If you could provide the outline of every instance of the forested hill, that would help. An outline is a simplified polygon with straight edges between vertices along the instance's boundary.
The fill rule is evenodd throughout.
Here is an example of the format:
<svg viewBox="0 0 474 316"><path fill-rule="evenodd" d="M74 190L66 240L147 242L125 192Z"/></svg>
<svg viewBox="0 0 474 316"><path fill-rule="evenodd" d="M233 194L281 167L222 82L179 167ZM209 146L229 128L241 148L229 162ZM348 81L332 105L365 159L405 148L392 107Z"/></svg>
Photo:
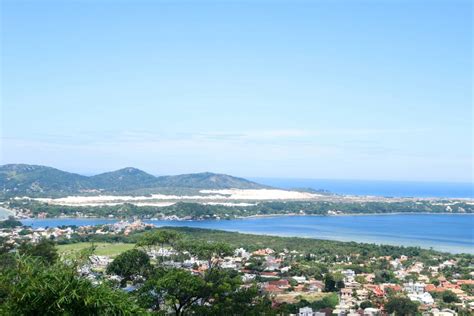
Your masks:
<svg viewBox="0 0 474 316"><path fill-rule="evenodd" d="M157 177L135 168L126 168L89 177L64 171L49 167L36 165L18 164L8 164L0 166L0 197L23 196L61 196L73 194L89 194L101 192L106 193L128 193L133 192L147 193L168 192L198 189L227 189L231 188L246 189L255 189L266 188L266 186L244 179L222 174L208 173L210 172L169 176L161 176Z"/></svg>

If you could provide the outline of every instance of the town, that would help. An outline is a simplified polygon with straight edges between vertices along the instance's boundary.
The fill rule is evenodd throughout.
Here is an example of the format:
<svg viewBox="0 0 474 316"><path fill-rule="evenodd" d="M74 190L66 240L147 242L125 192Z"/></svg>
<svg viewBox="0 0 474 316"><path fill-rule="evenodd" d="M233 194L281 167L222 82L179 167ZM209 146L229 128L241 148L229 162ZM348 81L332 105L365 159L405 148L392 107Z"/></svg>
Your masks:
<svg viewBox="0 0 474 316"><path fill-rule="evenodd" d="M364 254L355 252L345 255L334 254L331 258L313 252L285 248L259 247L252 245L248 247L230 247L230 251L216 251L206 257L195 251L192 244L188 247L180 245L179 231L174 231L170 238L155 242L146 242L147 238L152 241L154 236L170 229L155 229L153 225L137 221L130 222L123 221L112 224L76 227L72 226L49 228L31 228L19 225L0 229L0 237L3 243L14 249L24 243L38 244L45 240L55 241L59 248L76 244L93 246L94 242L105 241L113 245L112 241L128 243L129 248L123 252L106 255L90 254L89 260L78 268L81 276L97 283L106 280L117 282L122 290L133 292L143 285L143 277L138 274L126 276L110 272L113 262L128 252L138 250L145 253L153 264L186 271L195 276L201 276L213 268L235 271L241 277L241 288L256 286L260 294L266 296L275 312L282 315L291 314L306 316L341 315L386 315L397 311L397 305L412 306L417 313L425 315L442 316L468 315L474 311L474 268L472 255L454 255L438 253L432 256L403 254L368 257ZM186 243L200 243L192 239ZM68 254L59 252L64 257ZM5 221L16 222L12 219Z"/></svg>

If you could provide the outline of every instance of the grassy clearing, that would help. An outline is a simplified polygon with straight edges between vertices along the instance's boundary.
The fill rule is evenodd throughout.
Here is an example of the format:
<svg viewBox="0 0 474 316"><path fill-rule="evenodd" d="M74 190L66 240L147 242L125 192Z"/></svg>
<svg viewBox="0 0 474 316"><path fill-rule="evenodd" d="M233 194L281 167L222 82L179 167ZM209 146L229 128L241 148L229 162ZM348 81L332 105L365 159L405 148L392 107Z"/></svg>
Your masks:
<svg viewBox="0 0 474 316"><path fill-rule="evenodd" d="M58 245L58 250L61 255L66 256L74 254L74 253L92 246L93 244L96 248L94 254L98 255L114 257L125 251L133 248L135 244L125 243L95 243L81 242L83 243L78 243L62 245Z"/></svg>
<svg viewBox="0 0 474 316"><path fill-rule="evenodd" d="M291 292L293 293L289 293L279 294L274 297L275 301L276 301L280 303L285 302L289 302L294 303L298 302L302 299L304 299L310 302L313 302L321 299L325 296L329 295L329 293L319 293Z"/></svg>

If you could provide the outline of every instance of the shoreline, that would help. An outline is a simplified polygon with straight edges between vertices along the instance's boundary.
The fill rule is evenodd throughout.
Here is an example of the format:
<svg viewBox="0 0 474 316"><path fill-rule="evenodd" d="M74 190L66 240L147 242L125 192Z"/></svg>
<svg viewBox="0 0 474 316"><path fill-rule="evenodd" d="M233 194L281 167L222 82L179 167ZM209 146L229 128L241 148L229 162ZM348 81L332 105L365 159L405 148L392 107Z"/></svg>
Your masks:
<svg viewBox="0 0 474 316"><path fill-rule="evenodd" d="M295 213L281 214L260 214L245 216L239 216L232 218L210 218L190 219L186 218L169 219L147 218L139 218L136 220L146 221L144 220L153 221L181 221L185 222L188 221L216 221L239 220L257 218L286 217L337 217L360 216L380 216L403 215L454 215L473 216L474 213L465 213L457 212L459 213L447 212L392 212L388 213L362 213L322 214L299 214ZM59 217L53 217L39 218L35 217L21 218L15 218L19 220L43 220L66 219L96 219L105 220L128 221L134 218L130 217L120 218L115 217L111 218L107 217L102 217L90 216L86 217L68 216L63 216Z"/></svg>
<svg viewBox="0 0 474 316"><path fill-rule="evenodd" d="M207 223L201 220L189 221L168 221L144 220L144 223L152 224L156 227L186 227L209 230L236 232L244 234L267 236L290 237L310 239L325 240L395 246L404 247L415 247L423 249L431 249L442 252L453 253L465 253L473 256L472 243L449 241L439 243L435 241L437 239L425 239L425 237L420 236L407 239L410 235L402 234L396 238L396 229L392 231L389 235L380 231L372 233L361 233L356 234L350 231L339 231L336 224L336 231L328 234L323 230L318 229L317 219L312 220L317 230L313 233L309 231L305 232L298 231L284 230L277 232L274 230L268 230L263 226L249 226L242 220L240 225L236 219L234 222L238 225L227 224L223 221L208 220ZM64 225L89 226L103 225L116 223L120 221L116 219L63 217L58 219L52 218L39 220L45 220L45 222L33 223L37 220L33 219L31 223L24 223L24 225L30 225L35 228L44 227L59 227ZM279 216L281 218L274 217L277 222L284 224L285 220ZM419 217L417 226L422 224L426 220ZM75 219L79 220L83 219L86 223L74 223ZM459 215L457 214L438 214L443 216L450 215ZM302 215L293 215L293 217L302 217ZM263 216L270 219L273 216ZM400 217L396 220L400 223ZM464 219L458 219L458 221L464 221ZM65 223L61 223L61 219L65 221ZM464 215L474 215L474 214L461 214ZM392 222L388 217L387 221ZM383 214L386 215L395 215L393 214ZM67 223L68 218L71 222Z"/></svg>
<svg viewBox="0 0 474 316"><path fill-rule="evenodd" d="M435 212L391 212L389 213L358 213L350 214L352 213L334 214L295 214L297 213L289 214L261 214L246 216L235 217L235 219L260 218L276 217L295 216L299 216L303 217L307 216L316 217L328 217L363 216L379 216L402 215L474 215L474 213L467 213Z"/></svg>

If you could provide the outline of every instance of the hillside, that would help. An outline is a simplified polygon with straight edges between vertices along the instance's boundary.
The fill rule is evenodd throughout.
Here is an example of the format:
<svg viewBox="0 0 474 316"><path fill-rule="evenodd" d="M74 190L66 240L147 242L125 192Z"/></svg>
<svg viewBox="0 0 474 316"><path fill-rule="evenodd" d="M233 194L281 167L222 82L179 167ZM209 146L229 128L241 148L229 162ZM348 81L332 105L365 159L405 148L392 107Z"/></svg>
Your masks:
<svg viewBox="0 0 474 316"><path fill-rule="evenodd" d="M156 177L141 170L134 168L128 167L116 171L108 172L93 176L88 179L93 187L103 190L109 191L113 191L134 190L142 188L147 188L156 186L157 181Z"/></svg>
<svg viewBox="0 0 474 316"><path fill-rule="evenodd" d="M49 167L36 165L16 164L0 165L0 183L1 193L11 195L34 195L53 192L57 195L67 194L73 192L80 192L91 188L88 177L63 171Z"/></svg>
<svg viewBox="0 0 474 316"><path fill-rule="evenodd" d="M181 187L185 188L208 189L225 189L229 188L244 189L258 189L263 188L266 186L244 179L222 174L216 174L208 172L204 172L204 173L188 174L172 176L166 176L158 177L159 186L164 187Z"/></svg>
<svg viewBox="0 0 474 316"><path fill-rule="evenodd" d="M114 194L136 192L142 190L155 193L175 191L179 192L183 189L226 189L230 188L247 189L253 189L266 188L266 186L240 178L222 174L203 173L156 177L141 170L130 167L89 177L63 171L53 168L44 166L20 164L10 164L0 166L0 197L26 196L39 197L54 197L70 195L81 195L101 192Z"/></svg>

